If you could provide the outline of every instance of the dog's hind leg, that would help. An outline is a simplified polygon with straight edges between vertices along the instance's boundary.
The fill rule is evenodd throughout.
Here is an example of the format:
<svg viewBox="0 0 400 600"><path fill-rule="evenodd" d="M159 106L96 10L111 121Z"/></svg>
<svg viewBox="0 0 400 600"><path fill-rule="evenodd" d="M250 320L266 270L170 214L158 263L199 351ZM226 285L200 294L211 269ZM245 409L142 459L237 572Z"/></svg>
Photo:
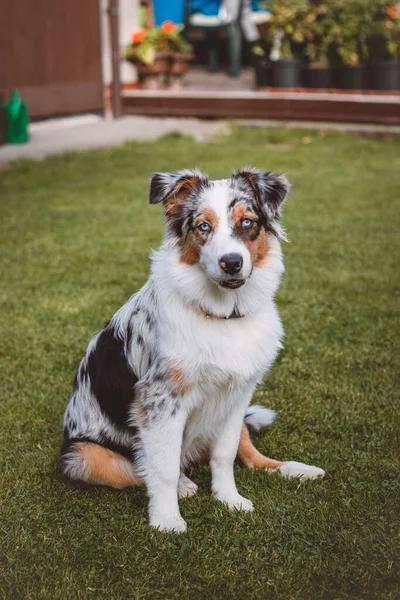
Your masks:
<svg viewBox="0 0 400 600"><path fill-rule="evenodd" d="M284 462L275 460L262 455L254 446L251 440L247 425L244 423L241 430L240 440L238 450L238 457L245 467L252 468L263 468L269 471L279 471L283 477L290 478L296 477L302 479L312 479L323 478L325 474L323 470L317 467L293 461Z"/></svg>
<svg viewBox="0 0 400 600"><path fill-rule="evenodd" d="M133 462L118 453L113 451L93 442L83 441L73 441L62 451L61 458L61 464L62 472L73 480L81 480L87 483L108 486L120 489L133 486L141 485L142 481L136 472Z"/></svg>
<svg viewBox="0 0 400 600"><path fill-rule="evenodd" d="M243 464L245 466L249 468L264 468L270 470L275 470L283 465L283 462L268 458L260 453L254 446L251 440L248 428L244 423L241 430L238 452L238 457Z"/></svg>
<svg viewBox="0 0 400 600"><path fill-rule="evenodd" d="M178 483L178 496L180 499L189 497L193 495L197 492L198 488L197 484L191 481L185 474L181 472Z"/></svg>

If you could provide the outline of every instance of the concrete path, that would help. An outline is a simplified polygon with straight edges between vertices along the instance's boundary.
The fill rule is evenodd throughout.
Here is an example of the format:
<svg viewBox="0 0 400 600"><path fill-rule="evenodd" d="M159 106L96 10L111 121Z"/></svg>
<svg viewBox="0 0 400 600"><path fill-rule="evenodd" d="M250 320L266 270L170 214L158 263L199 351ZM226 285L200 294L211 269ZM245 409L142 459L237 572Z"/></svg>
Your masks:
<svg viewBox="0 0 400 600"><path fill-rule="evenodd" d="M155 118L136 116L126 116L118 120L114 120L93 115L83 115L62 119L55 119L31 124L29 129L30 139L27 144L17 144L0 146L0 165L22 158L39 160L49 156L75 150L86 150L96 148L116 146L131 140L139 141L156 139L163 135L178 131L187 135L191 135L196 141L205 141L212 138L225 129L226 125L225 121L207 121L189 118L180 119L176 118Z"/></svg>
<svg viewBox="0 0 400 600"><path fill-rule="evenodd" d="M0 166L18 159L28 159L39 160L49 156L75 150L86 150L96 148L116 146L130 140L154 140L163 135L173 132L179 132L191 136L198 141L207 141L229 129L229 122L221 120L204 120L192 118L163 118L132 116L126 116L121 119L114 120L93 115L84 115L60 119L56 119L30 124L30 142L22 145L6 145L0 147ZM351 131L370 134L400 135L400 126L369 125L313 122L240 119L233 122L240 126L307 128L343 131Z"/></svg>

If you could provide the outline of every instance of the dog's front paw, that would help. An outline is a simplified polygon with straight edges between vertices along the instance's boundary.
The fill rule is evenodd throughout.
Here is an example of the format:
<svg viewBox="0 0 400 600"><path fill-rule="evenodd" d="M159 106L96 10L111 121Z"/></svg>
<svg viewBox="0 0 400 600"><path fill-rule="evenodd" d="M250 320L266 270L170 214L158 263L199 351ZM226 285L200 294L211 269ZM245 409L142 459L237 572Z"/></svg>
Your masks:
<svg viewBox="0 0 400 600"><path fill-rule="evenodd" d="M215 493L214 492L213 496L228 506L229 509L233 510L233 509L245 511L253 511L254 509L253 503L249 500L237 494L233 496L228 496L223 494Z"/></svg>
<svg viewBox="0 0 400 600"><path fill-rule="evenodd" d="M198 486L182 473L181 473L178 484L178 496L180 499L189 497L194 495L198 491Z"/></svg>
<svg viewBox="0 0 400 600"><path fill-rule="evenodd" d="M187 525L183 518L179 516L169 517L165 515L162 516L152 515L149 520L151 526L163 532L183 532L187 530Z"/></svg>
<svg viewBox="0 0 400 600"><path fill-rule="evenodd" d="M282 466L281 465L278 469L283 477L288 478L298 478L303 480L310 479L319 479L325 477L325 472L323 469L313 466L294 461L285 462Z"/></svg>

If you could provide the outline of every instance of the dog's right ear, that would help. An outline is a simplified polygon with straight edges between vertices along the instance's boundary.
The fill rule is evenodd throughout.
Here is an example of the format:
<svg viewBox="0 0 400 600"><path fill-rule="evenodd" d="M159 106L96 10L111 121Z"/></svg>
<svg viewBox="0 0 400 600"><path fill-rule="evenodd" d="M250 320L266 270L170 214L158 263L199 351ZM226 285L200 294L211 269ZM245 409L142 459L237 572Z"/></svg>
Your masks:
<svg viewBox="0 0 400 600"><path fill-rule="evenodd" d="M196 169L191 170L184 170L168 173L155 173L151 179L149 204L155 204L163 202L166 214L176 213L192 193L204 185L208 185L209 179L207 175Z"/></svg>

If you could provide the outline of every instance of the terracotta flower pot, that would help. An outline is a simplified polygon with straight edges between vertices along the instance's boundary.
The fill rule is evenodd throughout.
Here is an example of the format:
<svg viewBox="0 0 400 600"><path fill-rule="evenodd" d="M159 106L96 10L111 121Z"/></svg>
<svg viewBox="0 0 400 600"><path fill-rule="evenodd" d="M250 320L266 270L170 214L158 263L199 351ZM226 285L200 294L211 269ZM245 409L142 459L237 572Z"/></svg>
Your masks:
<svg viewBox="0 0 400 600"><path fill-rule="evenodd" d="M162 89L165 85L166 79L169 71L170 55L168 52L157 52L153 63L149 65L142 62L135 56L128 57L128 60L134 64L137 69L141 82L141 86L146 89Z"/></svg>
<svg viewBox="0 0 400 600"><path fill-rule="evenodd" d="M182 87L182 77L189 69L191 60L194 58L194 55L190 53L174 53L171 60L169 74L171 79L170 84L171 89L178 89Z"/></svg>

